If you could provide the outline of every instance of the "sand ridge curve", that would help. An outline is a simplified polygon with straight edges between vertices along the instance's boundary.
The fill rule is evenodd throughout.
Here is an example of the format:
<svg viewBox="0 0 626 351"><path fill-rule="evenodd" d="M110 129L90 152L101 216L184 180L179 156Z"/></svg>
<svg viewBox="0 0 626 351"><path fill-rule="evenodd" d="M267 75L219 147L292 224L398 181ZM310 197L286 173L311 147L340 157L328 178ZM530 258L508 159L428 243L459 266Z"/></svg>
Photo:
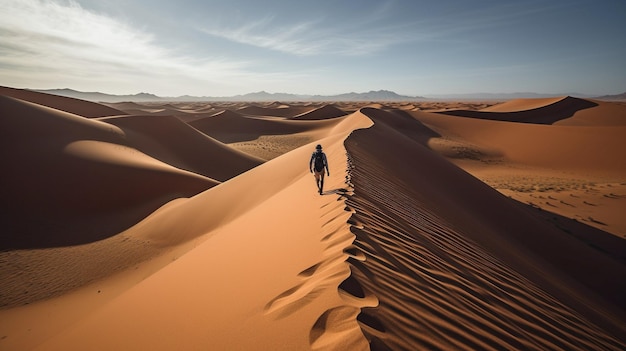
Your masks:
<svg viewBox="0 0 626 351"><path fill-rule="evenodd" d="M552 124L571 117L578 111L598 106L598 104L591 101L567 96L560 99L542 99L534 104L526 102L527 105L522 107L517 103L511 101L511 106L507 106L507 103L501 104L504 106L495 105L479 111L457 110L438 112L443 114L464 117L512 122L540 124Z"/></svg>
<svg viewBox="0 0 626 351"><path fill-rule="evenodd" d="M96 103L73 98L54 95L23 89L18 89L0 86L0 95L14 98L63 111L89 118L119 115L126 114L120 110L101 104Z"/></svg>

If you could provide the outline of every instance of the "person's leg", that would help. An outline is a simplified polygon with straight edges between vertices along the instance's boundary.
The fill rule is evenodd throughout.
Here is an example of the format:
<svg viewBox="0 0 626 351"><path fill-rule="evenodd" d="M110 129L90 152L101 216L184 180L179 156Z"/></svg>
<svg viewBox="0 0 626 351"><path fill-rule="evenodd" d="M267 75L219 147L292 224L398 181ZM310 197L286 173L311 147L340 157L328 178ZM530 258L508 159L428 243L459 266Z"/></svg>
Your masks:
<svg viewBox="0 0 626 351"><path fill-rule="evenodd" d="M320 179L319 192L321 194L323 193L324 177L325 175L323 171L322 171L320 175Z"/></svg>
<svg viewBox="0 0 626 351"><path fill-rule="evenodd" d="M314 174L316 185L319 191L320 185L320 173L315 171L314 170Z"/></svg>

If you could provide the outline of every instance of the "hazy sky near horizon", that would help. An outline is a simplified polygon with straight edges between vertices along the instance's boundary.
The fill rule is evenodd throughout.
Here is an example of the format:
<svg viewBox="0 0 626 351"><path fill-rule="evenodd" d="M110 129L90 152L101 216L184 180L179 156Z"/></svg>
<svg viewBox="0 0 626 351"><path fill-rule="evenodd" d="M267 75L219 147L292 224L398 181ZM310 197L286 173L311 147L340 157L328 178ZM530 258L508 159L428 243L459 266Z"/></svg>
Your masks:
<svg viewBox="0 0 626 351"><path fill-rule="evenodd" d="M593 95L614 94L626 91L626 0L535 0L513 1L491 0L369 0L353 1L233 0L223 1L201 0L0 0L0 85L36 89L61 88L122 94L148 92L163 96L195 95L228 96L258 91L310 94L333 94L384 89L407 95L423 95L490 92L580 93Z"/></svg>

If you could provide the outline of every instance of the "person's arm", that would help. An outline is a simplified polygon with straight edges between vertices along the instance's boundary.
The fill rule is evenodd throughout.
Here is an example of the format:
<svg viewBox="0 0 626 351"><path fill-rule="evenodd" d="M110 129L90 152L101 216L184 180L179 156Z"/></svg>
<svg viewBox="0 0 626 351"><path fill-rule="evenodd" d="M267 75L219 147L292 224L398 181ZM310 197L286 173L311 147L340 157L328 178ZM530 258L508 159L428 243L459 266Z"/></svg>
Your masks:
<svg viewBox="0 0 626 351"><path fill-rule="evenodd" d="M328 177L330 175L329 173L329 169L328 162L326 156L326 154L324 154L324 162Z"/></svg>
<svg viewBox="0 0 626 351"><path fill-rule="evenodd" d="M312 154L312 155L309 162L310 173L313 173L313 166L312 166L314 159L314 154Z"/></svg>

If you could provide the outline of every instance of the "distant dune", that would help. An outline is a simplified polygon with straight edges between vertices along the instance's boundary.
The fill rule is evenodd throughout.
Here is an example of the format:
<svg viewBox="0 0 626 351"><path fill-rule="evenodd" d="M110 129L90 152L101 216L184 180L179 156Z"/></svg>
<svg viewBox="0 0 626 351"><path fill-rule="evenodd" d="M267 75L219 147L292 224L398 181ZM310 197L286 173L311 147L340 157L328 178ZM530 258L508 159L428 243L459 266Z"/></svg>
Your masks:
<svg viewBox="0 0 626 351"><path fill-rule="evenodd" d="M333 105L325 105L321 107L295 116L294 115L293 119L306 120L320 120L334 118L338 117L345 116L347 113Z"/></svg>
<svg viewBox="0 0 626 351"><path fill-rule="evenodd" d="M394 101L290 103L273 100L267 103L197 101L100 104L3 87L0 91L0 134L3 168L0 252L0 350L160 350L185 349L246 350L547 350L624 350L626 346L626 161L626 105L566 96L493 102ZM317 144L321 144L330 164L322 195L318 193L308 163Z"/></svg>
<svg viewBox="0 0 626 351"><path fill-rule="evenodd" d="M594 98L600 100L618 101L622 101L626 100L626 92L624 92L624 93L612 95L605 95Z"/></svg>
<svg viewBox="0 0 626 351"><path fill-rule="evenodd" d="M27 90L4 87L0 87L0 95L11 97L53 108L62 111L68 112L85 117L99 117L125 114L118 110L102 105L69 97L63 97Z"/></svg>
<svg viewBox="0 0 626 351"><path fill-rule="evenodd" d="M217 114L190 122L191 126L223 142L231 142L249 140L253 140L263 135L283 135L310 132L323 128L331 127L337 121L328 121L324 120L316 121L298 121L291 119L271 119L253 116L245 116L241 114L241 110L235 111L226 110ZM245 110L250 114L253 112L260 114L257 116L264 116L264 111L255 108Z"/></svg>
<svg viewBox="0 0 626 351"><path fill-rule="evenodd" d="M480 111L473 111L455 110L440 112L445 114L466 117L497 120L502 121L541 124L553 124L573 116L576 112L593 107L597 106L596 103L586 100L568 97L553 99L536 99L530 102L526 100L517 100L498 105L492 106Z"/></svg>
<svg viewBox="0 0 626 351"><path fill-rule="evenodd" d="M236 110L237 113L245 115L265 116L288 117L292 117L296 114L303 112L307 112L311 110L311 108L306 106L295 106L297 107L281 106L278 107L274 106L257 106L251 105L242 107Z"/></svg>
<svg viewBox="0 0 626 351"><path fill-rule="evenodd" d="M126 134L129 144L143 152L178 168L197 173L221 181L225 181L237 175L257 166L264 161L236 150L198 131L176 118L170 116L150 115L136 115L107 118L101 120L121 128Z"/></svg>

